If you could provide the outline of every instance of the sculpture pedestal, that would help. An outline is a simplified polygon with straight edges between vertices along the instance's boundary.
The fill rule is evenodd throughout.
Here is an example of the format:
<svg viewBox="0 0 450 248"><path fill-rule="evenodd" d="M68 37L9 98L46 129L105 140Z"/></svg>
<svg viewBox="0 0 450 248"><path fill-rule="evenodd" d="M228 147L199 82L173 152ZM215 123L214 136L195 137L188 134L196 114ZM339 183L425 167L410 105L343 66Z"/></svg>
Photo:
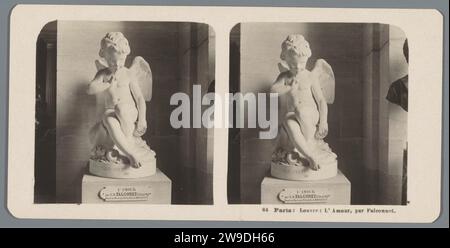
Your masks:
<svg viewBox="0 0 450 248"><path fill-rule="evenodd" d="M287 203L296 204L336 204L349 205L351 197L351 185L349 180L339 171L335 177L323 180L311 181L294 181L278 179L273 177L265 177L261 184L261 204L283 204Z"/></svg>
<svg viewBox="0 0 450 248"><path fill-rule="evenodd" d="M288 166L278 163L271 162L271 176L280 179L284 180L307 181L311 181L322 180L335 177L338 172L337 160L335 160L321 166L320 170L313 170L307 166Z"/></svg>
<svg viewBox="0 0 450 248"><path fill-rule="evenodd" d="M131 179L121 179L105 178L87 174L84 175L82 179L82 191L81 193L82 203L87 203L108 204L112 203L135 204L171 204L171 180L163 173L158 168L153 176Z"/></svg>

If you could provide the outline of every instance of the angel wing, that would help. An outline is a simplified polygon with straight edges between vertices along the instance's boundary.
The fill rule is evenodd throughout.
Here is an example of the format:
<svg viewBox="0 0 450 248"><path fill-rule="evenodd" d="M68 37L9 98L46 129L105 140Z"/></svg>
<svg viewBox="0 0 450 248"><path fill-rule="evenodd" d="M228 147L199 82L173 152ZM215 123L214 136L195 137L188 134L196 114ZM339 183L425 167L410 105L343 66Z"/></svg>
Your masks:
<svg viewBox="0 0 450 248"><path fill-rule="evenodd" d="M152 72L150 66L145 59L139 56L138 56L133 59L133 60L131 65L129 69L134 73L135 78L137 81L145 100L150 102L152 95Z"/></svg>
<svg viewBox="0 0 450 248"><path fill-rule="evenodd" d="M95 95L96 99L96 116L101 117L105 110L106 103L106 99L105 92L100 92ZM95 61L95 65L97 69L97 72L104 69L108 68L108 67L105 61L98 59L96 60Z"/></svg>
<svg viewBox="0 0 450 248"><path fill-rule="evenodd" d="M280 61L278 64L278 68L280 72L281 73L285 72L289 70L289 68L282 63Z"/></svg>
<svg viewBox="0 0 450 248"><path fill-rule="evenodd" d="M108 68L108 66L104 60L98 59L94 61L96 62L95 63L97 70L98 71Z"/></svg>
<svg viewBox="0 0 450 248"><path fill-rule="evenodd" d="M318 81L321 86L323 93L324 96L328 104L332 104L334 102L335 96L335 79L333 71L331 67L326 61L322 59L318 59L316 62L312 72L318 80Z"/></svg>
<svg viewBox="0 0 450 248"><path fill-rule="evenodd" d="M96 104L95 109L95 113L96 121L89 131L89 137L90 141L94 148L97 144L101 144L104 139L105 133L101 120L106 108L106 99L105 92L100 92L95 95L95 102ZM95 65L98 71L108 68L108 67L105 61L98 59L96 60L95 61Z"/></svg>
<svg viewBox="0 0 450 248"><path fill-rule="evenodd" d="M280 95L278 96L279 102L279 110L278 108L279 114L279 123L280 125L284 122L287 113L294 111L294 108L292 103L290 102L288 97L286 96L288 95ZM280 73L282 73L290 70L289 69L284 63L279 62L278 65L278 69Z"/></svg>

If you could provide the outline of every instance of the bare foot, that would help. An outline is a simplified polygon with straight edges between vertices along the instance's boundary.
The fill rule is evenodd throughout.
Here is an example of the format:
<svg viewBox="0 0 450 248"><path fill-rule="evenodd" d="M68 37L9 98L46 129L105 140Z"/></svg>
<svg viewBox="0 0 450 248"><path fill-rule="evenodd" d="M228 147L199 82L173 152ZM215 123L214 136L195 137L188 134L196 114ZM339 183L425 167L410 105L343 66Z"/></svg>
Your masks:
<svg viewBox="0 0 450 248"><path fill-rule="evenodd" d="M130 165L135 168L140 168L142 165L140 161L138 160L136 156L129 156L130 161Z"/></svg>
<svg viewBox="0 0 450 248"><path fill-rule="evenodd" d="M316 159L314 158L309 158L308 161L309 161L309 165L312 170L316 171L320 169L320 165Z"/></svg>

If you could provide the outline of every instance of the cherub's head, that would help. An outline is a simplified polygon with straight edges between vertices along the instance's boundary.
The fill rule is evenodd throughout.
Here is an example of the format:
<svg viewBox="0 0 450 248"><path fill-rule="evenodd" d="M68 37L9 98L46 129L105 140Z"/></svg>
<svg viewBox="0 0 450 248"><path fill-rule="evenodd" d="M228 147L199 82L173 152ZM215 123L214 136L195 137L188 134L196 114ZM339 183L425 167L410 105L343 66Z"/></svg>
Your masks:
<svg viewBox="0 0 450 248"><path fill-rule="evenodd" d="M311 50L308 43L302 35L298 34L292 34L287 36L287 37L283 42L281 46L282 50L280 57L283 60L288 64L290 68L300 68L304 69L306 65L307 60L311 57Z"/></svg>
<svg viewBox="0 0 450 248"><path fill-rule="evenodd" d="M109 67L120 67L124 66L125 61L126 57L130 54L130 49L128 41L125 37L121 32L108 32L105 36L101 41L101 48L99 52L99 56L105 59Z"/></svg>

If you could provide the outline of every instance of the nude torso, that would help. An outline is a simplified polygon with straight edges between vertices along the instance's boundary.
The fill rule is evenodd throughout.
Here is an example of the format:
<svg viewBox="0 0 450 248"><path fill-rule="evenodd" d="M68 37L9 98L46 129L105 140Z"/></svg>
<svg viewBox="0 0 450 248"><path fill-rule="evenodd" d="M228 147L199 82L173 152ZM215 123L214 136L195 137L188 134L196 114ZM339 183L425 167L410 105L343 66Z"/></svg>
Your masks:
<svg viewBox="0 0 450 248"><path fill-rule="evenodd" d="M287 75L285 79L285 83L292 86L291 90L287 93L289 105L293 107L293 113L291 112L287 114L288 116L293 114L297 120L300 125L302 131L305 138L308 142L312 140L316 131L316 126L319 120L319 113L318 108L313 96L312 91L312 84L313 80L310 72L306 70L294 76Z"/></svg>
<svg viewBox="0 0 450 248"><path fill-rule="evenodd" d="M122 68L114 73L107 71L103 77L103 82L109 82L110 86L106 90L106 95L105 104L107 109L105 114L110 114L110 112L114 112L114 113L121 123L121 127L124 133L127 137L131 137L133 130L134 132L135 125L138 115L138 111L133 97L131 93L130 86L131 78L129 70L126 68Z"/></svg>
<svg viewBox="0 0 450 248"><path fill-rule="evenodd" d="M317 106L313 97L311 89L312 84L311 73L305 70L305 71L300 73L295 76L287 76L285 79L287 84L292 85L292 89L288 92L289 99L292 103L295 109L299 109L305 107L313 107L317 110Z"/></svg>
<svg viewBox="0 0 450 248"><path fill-rule="evenodd" d="M110 72L105 72L103 79L104 82L110 82L110 87L106 90L107 94L106 103L107 108L115 108L117 104L123 103L134 104L134 100L131 94L129 83L130 85L130 79L129 70L126 68L122 68L114 74Z"/></svg>

